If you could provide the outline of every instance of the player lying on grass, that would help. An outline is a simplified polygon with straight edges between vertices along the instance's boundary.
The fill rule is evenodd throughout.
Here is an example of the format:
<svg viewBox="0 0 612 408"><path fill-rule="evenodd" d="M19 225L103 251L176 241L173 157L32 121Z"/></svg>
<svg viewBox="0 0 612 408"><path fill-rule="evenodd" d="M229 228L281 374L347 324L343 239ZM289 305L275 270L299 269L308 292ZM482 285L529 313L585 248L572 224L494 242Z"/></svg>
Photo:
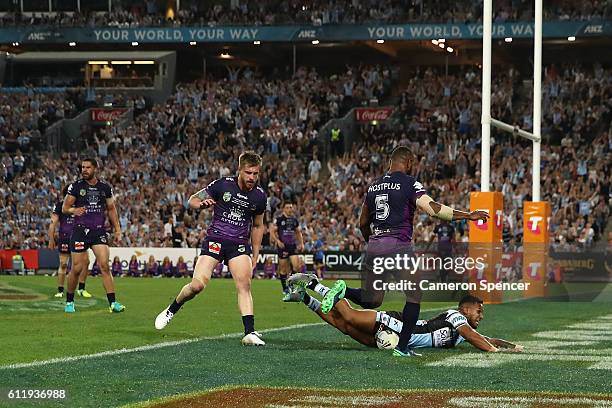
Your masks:
<svg viewBox="0 0 612 408"><path fill-rule="evenodd" d="M403 324L401 312L393 311L359 310L352 308L346 299L338 299L329 313L322 313L320 302L305 292L306 287L324 296L334 292L342 293L346 283L339 279L331 289L318 282L314 274L296 274L289 278L288 283L293 290L291 301L304 303L327 323L364 345L384 349L393 349L397 344ZM475 331L483 317L483 302L480 298L466 294L459 303L458 310L450 309L429 320L419 320L409 341L409 347L414 348L432 347L441 348L451 348L465 341L486 352L497 352L501 349L519 352L523 351L523 346L499 339L487 337Z"/></svg>

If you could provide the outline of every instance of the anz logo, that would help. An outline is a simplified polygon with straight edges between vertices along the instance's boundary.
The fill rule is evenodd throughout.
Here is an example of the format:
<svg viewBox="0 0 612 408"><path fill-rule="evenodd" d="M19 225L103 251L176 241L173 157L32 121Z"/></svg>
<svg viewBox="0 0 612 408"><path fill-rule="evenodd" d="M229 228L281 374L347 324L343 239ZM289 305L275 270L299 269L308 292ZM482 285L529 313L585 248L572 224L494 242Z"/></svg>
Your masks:
<svg viewBox="0 0 612 408"><path fill-rule="evenodd" d="M589 25L584 29L584 33L603 33L603 25Z"/></svg>
<svg viewBox="0 0 612 408"><path fill-rule="evenodd" d="M316 30L301 30L298 35L298 38L316 38Z"/></svg>

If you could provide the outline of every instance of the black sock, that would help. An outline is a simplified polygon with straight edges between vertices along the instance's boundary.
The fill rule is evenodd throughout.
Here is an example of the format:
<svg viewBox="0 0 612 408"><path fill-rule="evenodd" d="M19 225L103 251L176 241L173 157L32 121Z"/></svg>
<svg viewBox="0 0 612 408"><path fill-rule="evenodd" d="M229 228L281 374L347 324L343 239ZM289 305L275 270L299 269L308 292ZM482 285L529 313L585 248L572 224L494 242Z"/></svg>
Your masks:
<svg viewBox="0 0 612 408"><path fill-rule="evenodd" d="M307 288L314 291L317 284L318 284L318 280L314 279L313 278L306 286Z"/></svg>
<svg viewBox="0 0 612 408"><path fill-rule="evenodd" d="M64 287L62 286L58 286L58 293L63 293L64 291Z"/></svg>
<svg viewBox="0 0 612 408"><path fill-rule="evenodd" d="M246 335L255 331L254 328L254 316L252 315L246 315L241 317L243 322L245 335Z"/></svg>
<svg viewBox="0 0 612 408"><path fill-rule="evenodd" d="M307 305L309 305L311 298L309 294L305 293L303 299L303 303Z"/></svg>
<svg viewBox="0 0 612 408"><path fill-rule="evenodd" d="M412 303L406 302L402 314L403 326L399 338L398 344L396 348L401 351L406 351L410 338L414 330L419 315L420 309L420 303Z"/></svg>
<svg viewBox="0 0 612 408"><path fill-rule="evenodd" d="M78 286L78 290L84 290L85 288L85 283L83 282L84 283L79 282Z"/></svg>
<svg viewBox="0 0 612 408"><path fill-rule="evenodd" d="M107 298L110 306L113 302L115 302L115 293L113 292L111 293L107 293Z"/></svg>
<svg viewBox="0 0 612 408"><path fill-rule="evenodd" d="M287 286L286 282L287 278L285 275L280 275L280 279L283 290L283 291L287 291Z"/></svg>
<svg viewBox="0 0 612 408"><path fill-rule="evenodd" d="M345 295L344 297L349 300L361 306L363 302L362 296L363 290L360 288L348 288L347 286L346 290Z"/></svg>
<svg viewBox="0 0 612 408"><path fill-rule="evenodd" d="M72 293L68 292L67 294L67 298L66 302L68 303L69 302L74 302L74 293Z"/></svg>
<svg viewBox="0 0 612 408"><path fill-rule="evenodd" d="M168 308L171 313L176 314L179 310L182 307L183 303L178 303L176 299L175 299L172 304Z"/></svg>

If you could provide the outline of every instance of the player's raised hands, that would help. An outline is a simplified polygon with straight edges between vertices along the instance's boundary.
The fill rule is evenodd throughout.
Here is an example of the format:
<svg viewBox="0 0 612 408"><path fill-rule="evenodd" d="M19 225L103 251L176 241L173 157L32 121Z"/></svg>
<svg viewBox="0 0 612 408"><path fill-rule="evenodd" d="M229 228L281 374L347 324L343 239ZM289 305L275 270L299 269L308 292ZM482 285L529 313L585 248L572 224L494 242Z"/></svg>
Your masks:
<svg viewBox="0 0 612 408"><path fill-rule="evenodd" d="M487 222L489 215L488 213L484 211L479 210L477 211L473 211L469 213L469 220L475 221L482 220L483 222Z"/></svg>
<svg viewBox="0 0 612 408"><path fill-rule="evenodd" d="M215 205L216 203L214 199L210 198L203 200L202 201L200 205L200 209L206 209L211 207Z"/></svg>

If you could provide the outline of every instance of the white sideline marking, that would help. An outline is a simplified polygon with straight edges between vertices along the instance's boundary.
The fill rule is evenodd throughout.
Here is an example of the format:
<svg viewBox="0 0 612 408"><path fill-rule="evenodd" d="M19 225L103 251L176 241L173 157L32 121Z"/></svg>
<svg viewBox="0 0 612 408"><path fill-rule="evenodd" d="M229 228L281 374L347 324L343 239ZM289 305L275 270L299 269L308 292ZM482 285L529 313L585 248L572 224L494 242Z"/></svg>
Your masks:
<svg viewBox="0 0 612 408"><path fill-rule="evenodd" d="M45 360L35 361L27 363L19 363L0 366L0 370L5 370L27 368L74 361L85 360L101 357L113 356L136 352L153 350L168 347L193 343L208 340L216 340L230 338L239 338L244 336L243 332L238 333L232 333L214 336L208 336L189 339L166 342L152 344L131 348L125 348L90 354L56 358ZM268 329L261 331L264 335L268 333L324 325L327 323L321 322L317 323L299 324L276 328Z"/></svg>
<svg viewBox="0 0 612 408"><path fill-rule="evenodd" d="M133 348L125 348L90 354L55 358L47 360L43 360L26 363L18 363L0 366L0 370L5 370L27 368L74 361L85 360L101 357L113 356L135 352L145 351L174 346L209 340L216 340L228 338L239 338L244 336L244 332L232 333L214 336L208 336L182 340L150 344ZM260 332L263 334L309 327L326 325L325 321L316 323L299 324L263 330ZM439 308L425 309L420 312L429 312L449 309L446 307L437 307Z"/></svg>
<svg viewBox="0 0 612 408"><path fill-rule="evenodd" d="M594 407L612 407L612 401L593 399L584 397L580 398L557 398L535 397L454 397L449 402L456 406L469 408L478 407L488 408L493 407L530 407L534 404L547 404L570 405L576 405Z"/></svg>

